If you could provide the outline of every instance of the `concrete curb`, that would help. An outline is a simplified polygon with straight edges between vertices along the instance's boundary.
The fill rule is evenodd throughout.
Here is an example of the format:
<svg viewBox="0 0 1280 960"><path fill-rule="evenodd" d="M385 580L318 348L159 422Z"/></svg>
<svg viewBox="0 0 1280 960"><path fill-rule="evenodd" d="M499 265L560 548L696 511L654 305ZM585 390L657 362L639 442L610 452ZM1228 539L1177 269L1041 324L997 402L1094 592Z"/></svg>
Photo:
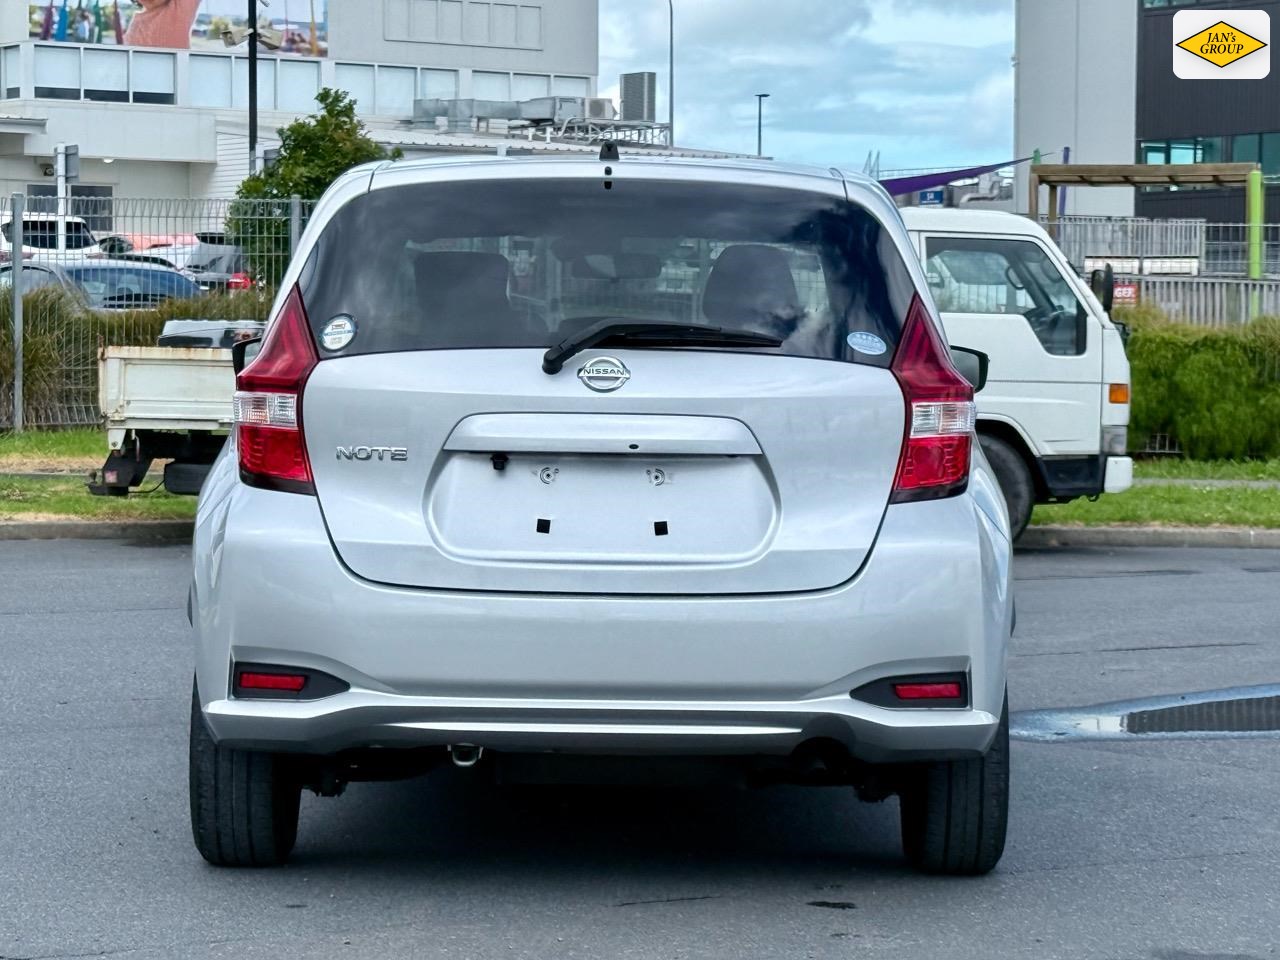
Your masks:
<svg viewBox="0 0 1280 960"><path fill-rule="evenodd" d="M1082 547L1139 547L1248 548L1280 549L1280 530L1240 528L1125 527L1121 526L1089 527L1032 526L1028 528L1016 545L1021 548Z"/></svg>
<svg viewBox="0 0 1280 960"><path fill-rule="evenodd" d="M118 540L189 543L192 538L194 521L103 521L81 520L51 520L47 521L0 521L0 541L77 539L94 540Z"/></svg>

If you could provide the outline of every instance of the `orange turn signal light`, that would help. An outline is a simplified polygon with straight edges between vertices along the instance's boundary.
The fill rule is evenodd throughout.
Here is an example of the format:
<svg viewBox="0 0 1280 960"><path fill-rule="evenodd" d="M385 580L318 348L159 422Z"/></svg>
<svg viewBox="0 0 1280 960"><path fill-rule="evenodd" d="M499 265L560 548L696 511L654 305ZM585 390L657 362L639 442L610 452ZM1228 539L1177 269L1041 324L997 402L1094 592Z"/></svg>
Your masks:
<svg viewBox="0 0 1280 960"><path fill-rule="evenodd" d="M1109 385L1109 399L1112 404L1129 404L1131 392L1129 384L1118 383L1114 383Z"/></svg>

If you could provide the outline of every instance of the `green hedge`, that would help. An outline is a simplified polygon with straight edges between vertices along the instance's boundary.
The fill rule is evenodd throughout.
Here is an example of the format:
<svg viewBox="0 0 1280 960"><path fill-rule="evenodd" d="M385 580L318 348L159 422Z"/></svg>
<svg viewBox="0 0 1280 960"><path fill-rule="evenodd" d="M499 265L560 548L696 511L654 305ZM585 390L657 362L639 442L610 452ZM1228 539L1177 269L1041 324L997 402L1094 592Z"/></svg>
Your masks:
<svg viewBox="0 0 1280 960"><path fill-rule="evenodd" d="M1133 400L1130 436L1132 449L1141 450L1153 434L1167 434L1177 441L1188 457L1195 459L1233 459L1280 457L1280 318L1262 318L1242 327L1212 329L1170 321L1153 307L1118 308L1115 319L1129 324L1132 332L1127 349L1132 370Z"/></svg>

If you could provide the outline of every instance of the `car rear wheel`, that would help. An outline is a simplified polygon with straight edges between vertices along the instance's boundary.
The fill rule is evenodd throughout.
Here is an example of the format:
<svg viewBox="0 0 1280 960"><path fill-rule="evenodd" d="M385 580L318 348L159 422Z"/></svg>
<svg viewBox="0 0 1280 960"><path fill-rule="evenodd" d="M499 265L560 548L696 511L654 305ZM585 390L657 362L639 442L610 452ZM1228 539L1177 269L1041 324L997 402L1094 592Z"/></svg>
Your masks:
<svg viewBox="0 0 1280 960"><path fill-rule="evenodd" d="M1022 535L1030 520L1035 500L1035 488L1027 463L1014 447L1002 439L982 434L980 441L984 453L994 472L1003 492L1008 511L1012 536L1015 540Z"/></svg>
<svg viewBox="0 0 1280 960"><path fill-rule="evenodd" d="M919 766L900 790L901 825L904 850L911 863L924 872L959 876L985 874L994 868L1002 856L1006 838L1009 779L1008 707L1006 699L998 732L987 754L977 759L930 763Z"/></svg>
<svg viewBox="0 0 1280 960"><path fill-rule="evenodd" d="M198 698L193 690L190 731L189 782L191 823L195 845L207 862L219 866L272 866L284 863L294 847L298 822L301 788L283 759L273 754L243 751L220 746L213 740L204 719Z"/></svg>

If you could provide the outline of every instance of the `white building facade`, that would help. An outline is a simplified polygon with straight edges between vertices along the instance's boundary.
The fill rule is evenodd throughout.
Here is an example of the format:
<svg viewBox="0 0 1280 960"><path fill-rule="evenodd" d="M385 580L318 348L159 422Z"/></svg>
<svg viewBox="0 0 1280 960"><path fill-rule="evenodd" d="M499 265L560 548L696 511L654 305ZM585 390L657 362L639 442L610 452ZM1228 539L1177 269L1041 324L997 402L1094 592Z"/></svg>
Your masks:
<svg viewBox="0 0 1280 960"><path fill-rule="evenodd" d="M194 50L33 40L37 11L17 0L0 1L0 193L47 194L53 183L53 156L58 142L79 145L82 173L73 195L95 197L194 198L231 197L248 171L248 64L244 46L230 51L205 43ZM315 94L324 86L348 90L372 136L409 154L432 152L449 139L416 133L409 125L417 99L524 100L547 96L594 97L598 73L598 0L513 0L509 3L468 0L327 0L326 57L262 55L259 60L259 138L268 147L277 128L313 111ZM277 0L263 16L283 5Z"/></svg>
<svg viewBox="0 0 1280 960"><path fill-rule="evenodd" d="M1041 150L1047 163L1062 163L1064 147L1070 147L1070 163L1135 163L1138 24L1137 0L1016 0L1015 141L1019 158ZM1069 190L1067 214L1079 215L1131 216L1134 212L1133 188L1092 188ZM1017 167L1014 198L1018 212L1028 211L1028 172L1025 164Z"/></svg>

